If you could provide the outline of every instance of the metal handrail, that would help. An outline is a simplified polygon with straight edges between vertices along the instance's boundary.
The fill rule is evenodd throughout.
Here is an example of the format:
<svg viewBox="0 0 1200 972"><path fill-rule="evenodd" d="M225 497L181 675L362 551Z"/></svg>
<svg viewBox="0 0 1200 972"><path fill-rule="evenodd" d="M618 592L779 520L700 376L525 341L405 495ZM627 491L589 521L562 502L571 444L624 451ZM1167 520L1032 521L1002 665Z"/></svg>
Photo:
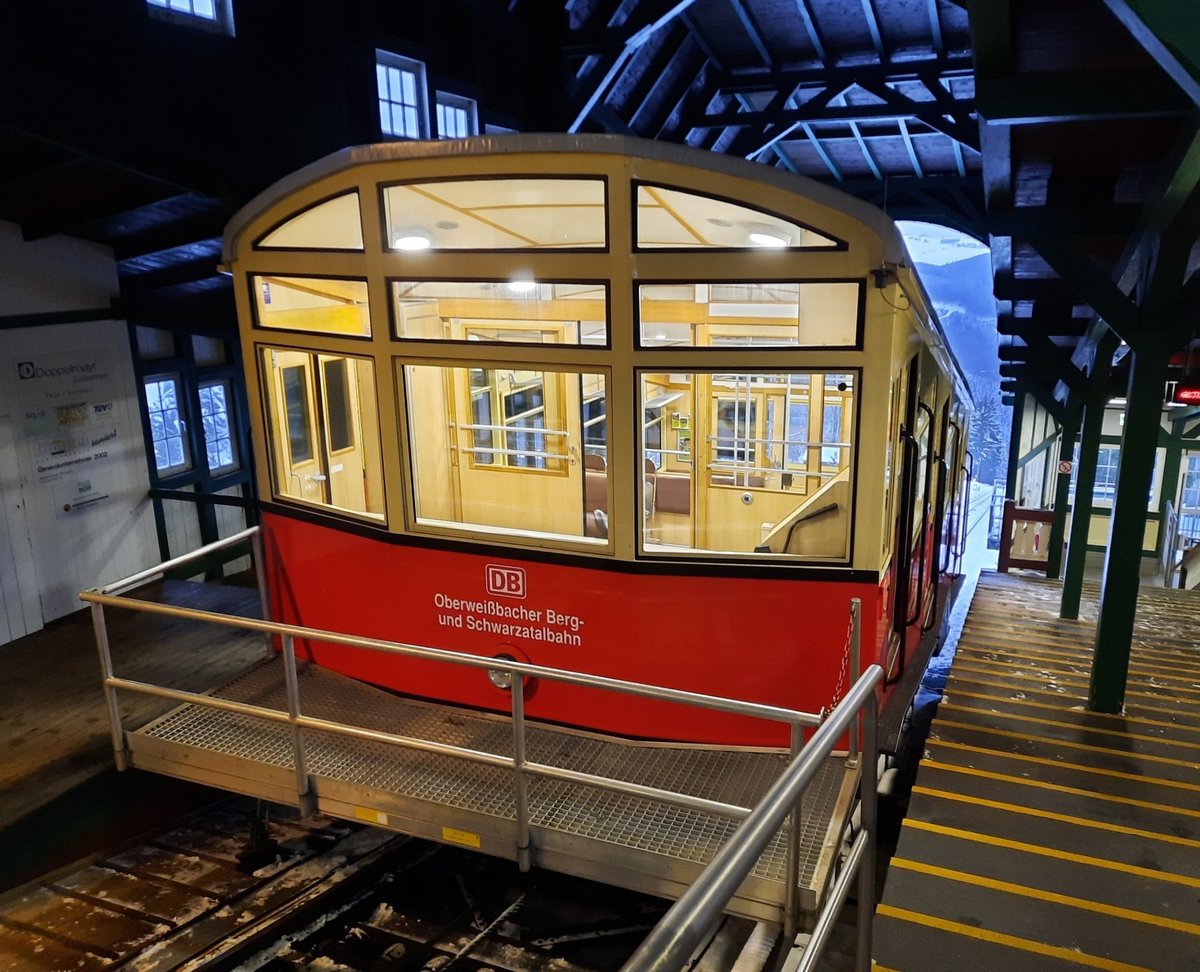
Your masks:
<svg viewBox="0 0 1200 972"><path fill-rule="evenodd" d="M311 799L311 786L306 766L304 732L309 729L507 768L514 773L518 861L523 870L530 866L530 827L527 788L529 777L537 776L628 794L736 820L761 817L761 807L755 810L653 787L529 761L525 749L524 679L535 678L784 723L790 726L793 761L783 775L803 790L854 716L845 706L865 691L856 686L828 720L811 713L531 664L504 657L483 656L351 635L311 627L216 613L147 601L120 593L165 571L203 557L213 550L250 540L262 584L260 528L254 527L153 568L79 594L90 603L100 659L117 769L128 768L125 733L117 700L118 689L241 714L291 728L297 791L302 804ZM513 735L512 757L314 718L301 713L294 644L297 638L508 673L510 686ZM104 613L106 605L259 632L280 637L285 673L287 711L120 678L114 674ZM799 879L799 856L789 853L785 871L785 900L781 902L786 933L796 933L799 905L794 889ZM874 753L874 715L863 721L864 756ZM820 726L808 745L803 744L804 730ZM857 649L857 626L852 622L851 653ZM800 804L792 800L783 812L795 814ZM852 620L857 617L858 601L851 602ZM820 739L821 756L810 755ZM874 776L874 755L870 756L870 775ZM783 822L782 816L773 826L777 831Z"/></svg>
<svg viewBox="0 0 1200 972"><path fill-rule="evenodd" d="M668 972L682 968L705 938L770 841L860 710L864 713L861 778L862 826L832 893L828 896L798 968L811 969L849 889L851 876L857 875L859 924L857 968L864 971L870 964L870 917L874 910L875 791L877 710L876 689L883 679L883 670L876 664L867 669L825 723L815 733L799 756L792 762L700 876L671 907L622 968L622 972Z"/></svg>
<svg viewBox="0 0 1200 972"><path fill-rule="evenodd" d="M496 656L482 656L431 647L342 634L327 630L168 605L120 595L109 594L100 589L88 589L78 596L93 605L118 607L272 634L443 662L487 670L501 671L516 675L617 692L660 701L672 702L734 714L814 728L822 723L820 715L766 704L741 701L613 678L552 668ZM119 581L112 587L125 587L125 581Z"/></svg>

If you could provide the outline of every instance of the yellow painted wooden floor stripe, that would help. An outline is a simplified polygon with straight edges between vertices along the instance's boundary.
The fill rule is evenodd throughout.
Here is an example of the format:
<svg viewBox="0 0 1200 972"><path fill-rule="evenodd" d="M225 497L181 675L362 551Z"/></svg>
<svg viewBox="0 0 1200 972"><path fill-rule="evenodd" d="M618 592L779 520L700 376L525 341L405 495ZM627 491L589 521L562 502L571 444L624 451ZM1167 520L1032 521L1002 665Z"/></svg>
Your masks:
<svg viewBox="0 0 1200 972"><path fill-rule="evenodd" d="M1090 745L1073 741L1049 737L1031 738L1028 733L1024 733L968 723L938 718L933 728L944 726L969 730L1005 738L1013 738L1025 741L1041 741L1057 746L1108 755L1114 755L1137 760L1200 770L1200 764L1195 760L1181 760L1168 757L1143 754L1132 754L1124 750Z"/></svg>
<svg viewBox="0 0 1200 972"><path fill-rule="evenodd" d="M939 930L1024 951L1057 958L1080 965L1115 972L1154 972L1144 967L1122 963L1070 949L1051 945L918 913L888 905L879 905L877 914Z"/></svg>
<svg viewBox="0 0 1200 972"><path fill-rule="evenodd" d="M1200 742L1191 742L1166 738L1159 736L1134 733L1117 729L1109 729L1085 725L1080 723L1045 719L1034 716L995 710L984 710L943 701L937 711L985 713L998 719L1033 723L1037 725L1080 730L1082 732L1106 735L1169 746L1200 750Z"/></svg>
<svg viewBox="0 0 1200 972"><path fill-rule="evenodd" d="M1101 869L1121 872L1152 880L1200 889L1200 878L1183 875L1065 851L1040 845L987 835L910 818L905 820L903 826L954 838L1022 852L1037 856L1086 865Z"/></svg>
<svg viewBox="0 0 1200 972"><path fill-rule="evenodd" d="M981 666L977 663L972 666L970 658L956 658L954 668L958 669L961 664L966 671L989 675L1002 676L1007 678L1034 682L1041 686L1046 684L1046 676L1035 673L1027 674L1016 672L999 671ZM1173 697L1160 693L1146 692L1134 690L1126 690L1126 699L1130 697L1153 700L1169 700ZM1059 677L1054 680L1070 687L1086 688L1090 682L1084 678L1073 678ZM1188 691L1165 686L1162 691L1175 693ZM1188 692L1200 696L1200 690L1194 693Z"/></svg>
<svg viewBox="0 0 1200 972"><path fill-rule="evenodd" d="M1093 767L1046 758L1008 752L945 740L938 740L930 738L929 744L979 754L994 756L1010 760L1033 763L1056 768L1077 771L1087 774L1147 783L1166 787L1200 793L1200 785L1121 771Z"/></svg>
<svg viewBox="0 0 1200 972"><path fill-rule="evenodd" d="M1016 706L1057 711L1072 711L1071 707L1065 707L1061 704L1038 702L1022 698L967 691L959 688L949 689L945 693L947 698L967 698L1000 703L1008 703ZM1187 725L1169 721L1133 716L1107 713L1085 712L1088 718L1118 720L1122 723L1160 727L1179 731L1200 733L1200 725ZM1094 731L1112 732L1115 730L1104 730L1083 725L1079 726ZM942 701L939 705L939 711L954 703ZM985 711L994 712L997 710L985 710L973 707L962 707L975 711ZM1146 736L1141 738L1153 739L1168 742L1162 737Z"/></svg>
<svg viewBox="0 0 1200 972"><path fill-rule="evenodd" d="M1185 816L1200 818L1200 809L1164 804L1037 780L1024 776L1016 776L967 767L943 761L932 755L927 755L922 762L937 770L976 777L1019 786L1047 790L1107 802Z"/></svg>
<svg viewBox="0 0 1200 972"><path fill-rule="evenodd" d="M1065 684L1076 685L1088 685L1088 679L1078 672L1068 672L1056 667L1054 671L1047 665L1039 666L1036 659L1030 664L1022 664L1018 661L1004 661L988 658L976 658L979 653L960 648L954 659L955 667L961 664L978 666L982 665L993 666L1002 671L989 671L987 667L982 670L989 674L1000 674L1009 678L1021 678L1036 679L1038 683L1045 684L1046 673L1050 672L1052 678ZM1200 697L1200 689L1185 688L1181 685L1161 685L1162 691L1180 692L1184 695L1192 695ZM1174 682L1186 682L1190 685L1195 684L1195 678L1171 678L1164 676L1153 676ZM1127 695L1138 695L1143 697L1158 698L1153 692L1127 692ZM1146 679L1130 679L1135 684L1144 684ZM969 671L980 671L977 666ZM1080 665L1080 669L1091 666Z"/></svg>
<svg viewBox="0 0 1200 972"><path fill-rule="evenodd" d="M1200 937L1200 924L1180 920L1067 895L1043 889L1035 888L940 867L935 865L893 857L890 866L948 880L1074 908L1108 916L1137 922Z"/></svg>
<svg viewBox="0 0 1200 972"><path fill-rule="evenodd" d="M1078 665L1073 664L1056 653L1042 651L1027 644L1016 643L1010 648L981 643L974 644L961 641L957 653L966 657L974 655L1006 655L1029 660L1037 664L1049 662L1057 663L1061 672L1064 666L1072 668L1090 668L1094 651L1080 656ZM1171 665L1172 671L1194 672L1190 674L1177 675L1164 672L1161 667L1146 662L1135 647L1131 652L1129 671L1131 676L1142 676L1168 681L1194 684L1196 679L1195 672L1200 672L1200 667L1175 661ZM980 658L979 660L997 664L1020 665L1021 661L1011 662L996 658Z"/></svg>
<svg viewBox="0 0 1200 972"><path fill-rule="evenodd" d="M1200 850L1200 840L1131 827L999 801L922 786L913 786L912 792L956 802L1064 823L1074 826L1182 846Z"/></svg>
<svg viewBox="0 0 1200 972"><path fill-rule="evenodd" d="M948 693L956 691L956 686L960 683L1000 688L1013 692L1045 696L1066 702L1077 702L1086 704L1087 698L1086 694L1075 695L1067 693L1057 692L1048 688L1017 687L1008 682L972 677L953 668L950 673L947 689ZM1164 705L1146 706L1126 705L1126 712L1141 712L1172 713L1195 717L1197 713L1196 706L1191 706L1178 708ZM1093 713L1093 715L1116 719L1126 718L1118 714ZM1167 724L1174 726L1180 724L1172 722Z"/></svg>

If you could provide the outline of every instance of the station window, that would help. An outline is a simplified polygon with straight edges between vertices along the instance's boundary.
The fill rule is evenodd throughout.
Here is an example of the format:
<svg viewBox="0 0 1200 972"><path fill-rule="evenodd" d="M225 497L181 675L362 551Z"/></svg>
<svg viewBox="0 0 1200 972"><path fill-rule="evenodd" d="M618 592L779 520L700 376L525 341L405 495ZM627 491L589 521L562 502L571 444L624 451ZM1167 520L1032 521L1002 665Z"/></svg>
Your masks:
<svg viewBox="0 0 1200 972"><path fill-rule="evenodd" d="M701 552L787 556L826 561L848 559L856 374L808 371L735 373L641 373L639 384L644 421L641 446L642 488L647 500L641 548L656 553Z"/></svg>
<svg viewBox="0 0 1200 972"><path fill-rule="evenodd" d="M233 20L230 0L146 0L148 11L152 16L182 24L233 34Z"/></svg>
<svg viewBox="0 0 1200 972"><path fill-rule="evenodd" d="M262 236L254 245L259 249L300 249L363 250L363 241L358 192L350 192L329 199L299 212Z"/></svg>
<svg viewBox="0 0 1200 972"><path fill-rule="evenodd" d="M673 188L642 184L636 188L636 246L645 249L686 249L709 248L734 249L844 249L845 244L831 237L777 215L721 199Z"/></svg>
<svg viewBox="0 0 1200 972"><path fill-rule="evenodd" d="M1096 471L1093 492L1093 500L1114 501L1115 497L1118 475L1120 453L1119 448L1100 446L1098 453Z"/></svg>
<svg viewBox="0 0 1200 972"><path fill-rule="evenodd" d="M260 361L267 405L269 444L274 489L277 496L382 520L384 516L383 478L373 361L368 359L279 348L263 348Z"/></svg>
<svg viewBox="0 0 1200 972"><path fill-rule="evenodd" d="M599 373L500 366L444 366L409 364L402 366L418 523L437 527L471 528L518 537L605 540L608 523L608 477L583 458L588 451L600 456L607 451L603 419L605 376Z"/></svg>
<svg viewBox="0 0 1200 972"><path fill-rule="evenodd" d="M228 380L203 382L199 386L200 411L204 434L208 468L212 474L228 472L238 468L237 452L230 422L230 389Z"/></svg>
<svg viewBox="0 0 1200 972"><path fill-rule="evenodd" d="M472 282L462 281L393 281L391 288L396 337L404 339L443 340L530 344L607 345L607 292L604 284L550 283L524 279L509 281Z"/></svg>
<svg viewBox="0 0 1200 972"><path fill-rule="evenodd" d="M860 311L863 290L861 281L835 281L831 282L703 283L647 284L639 286L639 338L641 347L853 347L860 344Z"/></svg>
<svg viewBox="0 0 1200 972"><path fill-rule="evenodd" d="M258 326L275 329L356 336L370 336L371 330L366 281L362 280L268 275L253 275L251 284Z"/></svg>
<svg viewBox="0 0 1200 972"><path fill-rule="evenodd" d="M144 381L148 417L156 469L159 477L163 478L192 468L182 416L183 412L180 398L181 386L179 376L159 374L146 377Z"/></svg>
<svg viewBox="0 0 1200 972"><path fill-rule="evenodd" d="M607 244L605 210L605 180L598 178L512 178L447 180L384 186L383 193L388 248L395 250L454 249L500 250L521 249L603 249Z"/></svg>
<svg viewBox="0 0 1200 972"><path fill-rule="evenodd" d="M1182 480L1179 509L1179 534L1193 543L1200 543L1200 454L1191 454L1184 457L1185 464Z"/></svg>
<svg viewBox="0 0 1200 972"><path fill-rule="evenodd" d="M418 139L426 137L428 132L425 68L422 62L377 49L376 54L376 72L381 134L392 137Z"/></svg>
<svg viewBox="0 0 1200 972"><path fill-rule="evenodd" d="M476 103L473 99L442 91L437 91L436 98L437 133L440 138L454 138L467 137L477 133L477 114Z"/></svg>

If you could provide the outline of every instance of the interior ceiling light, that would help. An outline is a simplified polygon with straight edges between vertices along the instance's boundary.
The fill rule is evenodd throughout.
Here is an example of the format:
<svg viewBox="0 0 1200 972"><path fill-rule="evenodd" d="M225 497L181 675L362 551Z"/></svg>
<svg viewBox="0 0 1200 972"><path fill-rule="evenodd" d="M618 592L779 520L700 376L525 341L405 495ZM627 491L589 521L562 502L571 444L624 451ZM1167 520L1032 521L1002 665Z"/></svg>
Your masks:
<svg viewBox="0 0 1200 972"><path fill-rule="evenodd" d="M766 225L755 225L748 228L748 239L755 246L767 248L785 248L791 245L790 235L784 229Z"/></svg>
<svg viewBox="0 0 1200 972"><path fill-rule="evenodd" d="M528 293L533 291L537 285L536 281L532 279L515 279L508 282L508 287L512 292L519 293Z"/></svg>
<svg viewBox="0 0 1200 972"><path fill-rule="evenodd" d="M432 245L432 239L428 234L420 231L405 230L398 232L393 241L393 247L398 250L411 251L418 251L429 249Z"/></svg>

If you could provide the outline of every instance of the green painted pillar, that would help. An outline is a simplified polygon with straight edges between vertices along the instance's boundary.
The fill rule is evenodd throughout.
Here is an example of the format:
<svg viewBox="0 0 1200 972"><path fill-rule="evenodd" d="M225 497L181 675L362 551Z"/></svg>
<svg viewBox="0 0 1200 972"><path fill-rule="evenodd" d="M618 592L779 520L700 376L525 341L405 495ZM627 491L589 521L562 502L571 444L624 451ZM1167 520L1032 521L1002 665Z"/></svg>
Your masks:
<svg viewBox="0 0 1200 972"><path fill-rule="evenodd" d="M1071 471L1062 471L1062 464L1071 462L1079 430L1080 410L1073 402L1068 402L1060 442L1058 471L1056 475L1053 507L1054 513L1048 540L1047 555L1047 578L1054 579L1059 576L1062 564L1063 542L1070 499L1070 489Z"/></svg>
<svg viewBox="0 0 1200 972"><path fill-rule="evenodd" d="M1067 551L1067 558L1059 616L1065 619L1078 619L1086 561L1087 546L1100 441L1107 395L1102 380L1091 384L1099 387L1089 387L1089 396L1084 409L1078 466L1076 470L1076 486ZM1103 366L1106 374L1107 363Z"/></svg>
<svg viewBox="0 0 1200 972"><path fill-rule="evenodd" d="M1118 713L1123 708L1133 627L1137 603L1141 557L1156 447L1162 412L1168 353L1160 347L1146 348L1133 355L1128 391L1117 484L1105 561L1088 704L1092 711Z"/></svg>
<svg viewBox="0 0 1200 972"><path fill-rule="evenodd" d="M1113 332L1109 331L1098 342L1086 384L1079 452L1080 456L1076 472L1076 486L1067 551L1067 559L1060 610L1060 618L1078 620L1084 575L1096 472L1113 355L1120 341Z"/></svg>
<svg viewBox="0 0 1200 972"><path fill-rule="evenodd" d="M1005 497L1009 499L1017 499L1015 494L1017 470L1023 457L1018 454L1021 440L1021 430L1025 408L1026 394L1023 389L1018 388L1014 395L1014 402L1011 422L1006 481ZM1000 542L1007 542L1007 538L1002 537Z"/></svg>

